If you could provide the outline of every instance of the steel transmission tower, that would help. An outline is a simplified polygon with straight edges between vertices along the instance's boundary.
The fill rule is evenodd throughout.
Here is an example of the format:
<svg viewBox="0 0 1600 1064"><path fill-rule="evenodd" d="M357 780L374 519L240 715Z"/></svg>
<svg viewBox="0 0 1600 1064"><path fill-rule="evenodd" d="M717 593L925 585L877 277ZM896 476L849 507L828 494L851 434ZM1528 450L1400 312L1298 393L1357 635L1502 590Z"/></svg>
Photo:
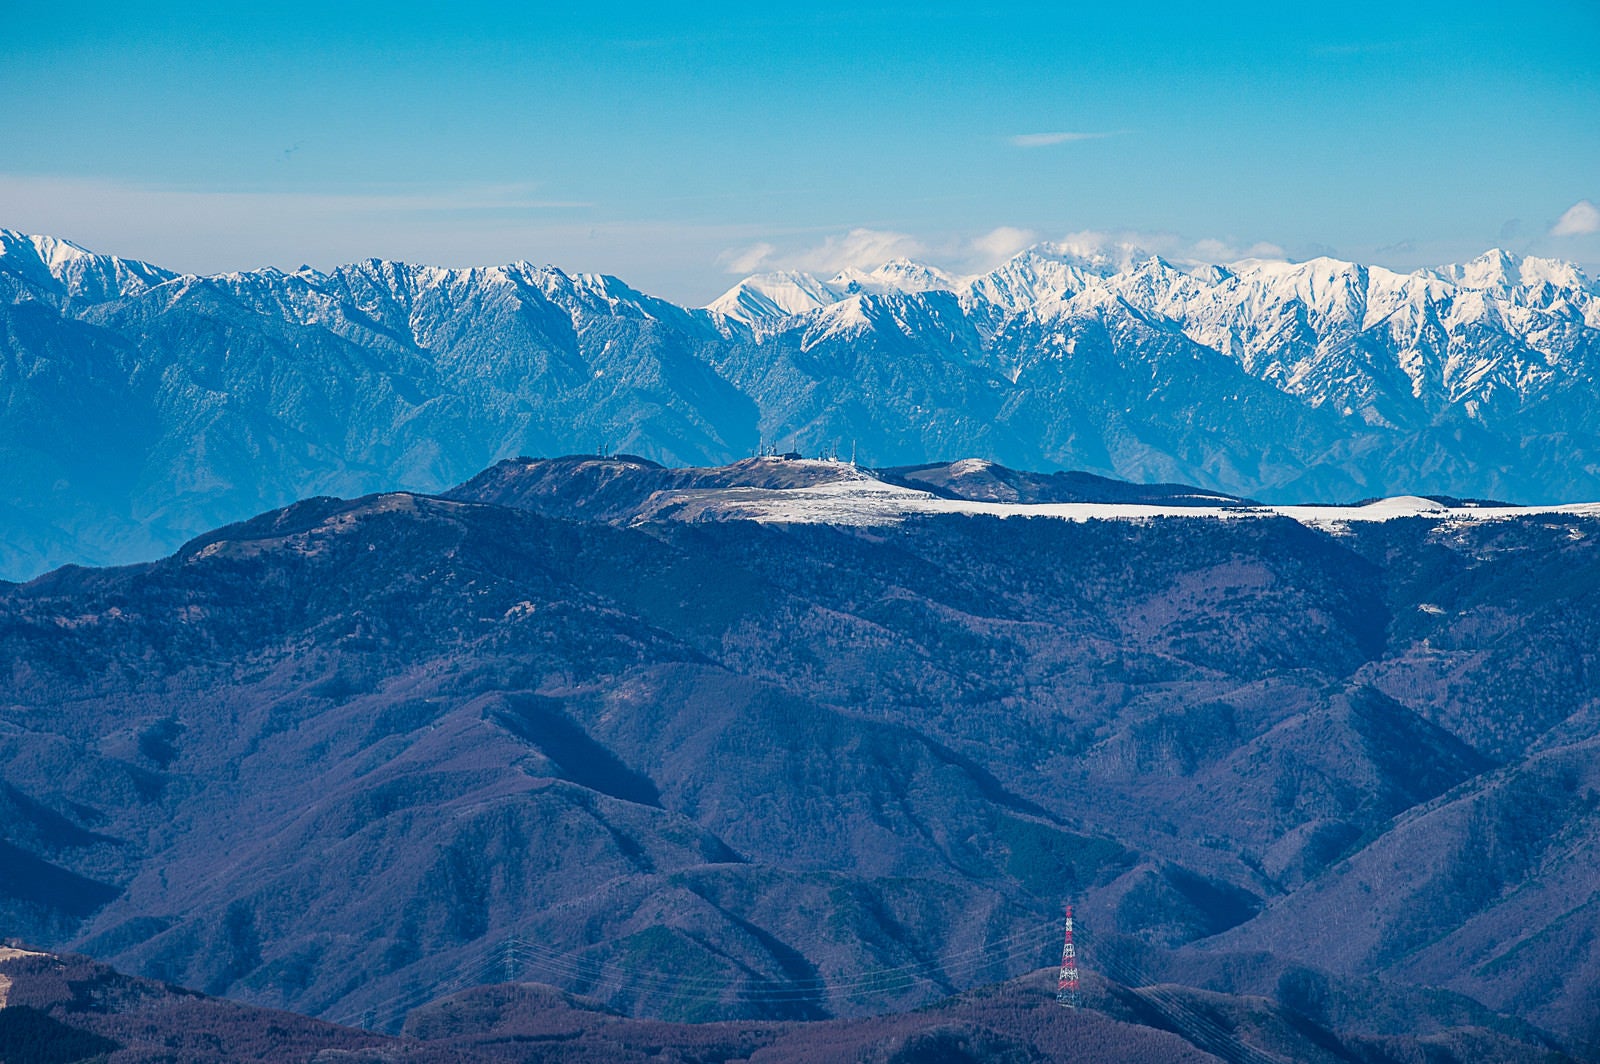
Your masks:
<svg viewBox="0 0 1600 1064"><path fill-rule="evenodd" d="M1065 1007L1076 1008L1080 1005L1079 979L1074 940L1074 923L1071 903L1066 906L1064 940L1061 966L1058 985L1057 1002Z"/></svg>
<svg viewBox="0 0 1600 1064"><path fill-rule="evenodd" d="M517 968L517 951L519 943L515 935L504 941L503 948L504 982L511 983L516 982Z"/></svg>

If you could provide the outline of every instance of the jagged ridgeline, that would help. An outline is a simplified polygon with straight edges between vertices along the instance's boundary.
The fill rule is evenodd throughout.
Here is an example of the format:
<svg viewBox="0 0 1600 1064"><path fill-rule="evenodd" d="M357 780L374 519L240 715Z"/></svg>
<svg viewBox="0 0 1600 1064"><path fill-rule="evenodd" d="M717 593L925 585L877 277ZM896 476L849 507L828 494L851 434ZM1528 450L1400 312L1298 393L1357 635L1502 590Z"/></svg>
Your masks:
<svg viewBox="0 0 1600 1064"><path fill-rule="evenodd" d="M1428 1040L1430 1060L1522 1060L1598 1042L1595 867L1600 867L1600 520L1579 511L1477 516L1435 506L1398 519L1304 522L1176 484L1144 491L1138 502L1228 514L1086 521L1017 513L1135 488L964 462L865 481L845 463L757 461L686 471L624 457L503 462L447 494L311 499L198 537L162 562L101 571L69 567L0 591L1 919L30 942L76 948L142 976L392 1033L431 1000L481 984L537 980L626 1014L674 1020L850 1018L928 1004L954 991L1019 977L1060 960L1062 903L1073 901L1086 1010L1161 1026L1226 1059L1414 1060ZM863 519L728 520L786 494L829 509L852 491L872 502ZM528 1033L518 1012L479 998L471 1022ZM886 497L933 506L882 520ZM469 1021L433 1010L434 1031Z"/></svg>
<svg viewBox="0 0 1600 1064"><path fill-rule="evenodd" d="M1466 265L1406 275L1326 259L1186 269L1131 252L1112 257L1041 245L982 277L958 279L906 262L823 280L794 274L750 278L702 310L648 298L617 280L527 264L455 270L370 260L333 270L191 276L85 251L61 240L0 232L0 579L25 579L61 562L106 563L150 559L209 528L311 495L442 489L509 455L630 452L670 465L715 465L753 454L765 444L812 454L837 450L878 468L978 455L1017 469L1073 469L1140 482L1175 481L1267 501L1344 501L1406 492L1546 503L1600 498L1595 390L1600 312L1593 285L1569 264L1491 253Z"/></svg>

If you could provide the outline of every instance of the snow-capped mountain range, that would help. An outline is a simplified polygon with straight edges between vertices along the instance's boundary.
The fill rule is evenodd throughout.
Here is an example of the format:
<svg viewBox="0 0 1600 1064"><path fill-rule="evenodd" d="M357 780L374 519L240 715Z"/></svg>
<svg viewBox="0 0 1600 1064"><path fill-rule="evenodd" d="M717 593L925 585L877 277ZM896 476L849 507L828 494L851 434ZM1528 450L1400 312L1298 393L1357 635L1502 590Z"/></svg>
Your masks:
<svg viewBox="0 0 1600 1064"><path fill-rule="evenodd" d="M899 258L868 272L850 269L827 279L786 271L747 277L705 308L724 330L764 337L800 329L812 338L871 326L876 304L924 300L932 293L949 293L990 344L1009 329L1054 326L1066 336L1081 324L1125 310L1233 359L1244 371L1316 406L1331 402L1371 424L1403 424L1413 412L1395 409L1392 421L1382 408L1396 390L1430 412L1459 404L1470 419L1484 420L1483 406L1511 395L1524 400L1578 371L1575 358L1600 328L1600 295L1573 263L1490 251L1468 263L1404 274L1324 257L1301 263L1257 260L1182 268L1133 248L1088 255L1048 243L1026 250L990 273L955 279L932 267ZM1007 353L1024 366L1028 352L1017 344Z"/></svg>
<svg viewBox="0 0 1600 1064"><path fill-rule="evenodd" d="M652 299L615 279L526 263L455 270L371 260L325 272L265 270L200 277L92 252L63 240L0 230L0 576L25 577L59 561L122 561L151 556L206 528L311 494L443 488L508 455L621 450L670 463L718 464L772 444L809 453L852 448L866 464L891 465L973 456L1038 470L1071 468L1130 479L1186 482L1273 502L1338 501L1411 492L1555 503L1600 498L1600 291L1572 264L1492 251L1468 263L1406 274L1329 259L1178 266L1128 246L1100 250L1039 244L985 275L960 278L906 259L824 278L789 272L748 277L703 309Z"/></svg>

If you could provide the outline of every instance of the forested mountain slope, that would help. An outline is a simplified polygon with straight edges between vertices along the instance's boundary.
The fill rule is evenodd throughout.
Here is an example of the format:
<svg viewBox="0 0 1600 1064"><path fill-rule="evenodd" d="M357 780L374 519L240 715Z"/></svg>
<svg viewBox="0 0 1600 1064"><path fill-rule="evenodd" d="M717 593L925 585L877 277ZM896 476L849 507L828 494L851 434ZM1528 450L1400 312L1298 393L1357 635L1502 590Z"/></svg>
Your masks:
<svg viewBox="0 0 1600 1064"><path fill-rule="evenodd" d="M610 508L585 520L562 483L611 482L611 498L648 500L667 471L627 459L506 464L443 498L404 493L306 501L199 537L162 562L116 569L65 568L25 585L0 585L0 751L7 816L0 906L15 934L81 949L139 973L331 1019L389 1024L516 942L539 944L524 973L630 1012L680 1019L845 1016L903 1007L1051 963L1061 903L1074 896L1089 940L1085 964L1130 985L1169 979L1226 992L1273 993L1289 971L1450 989L1579 1044L1595 1040L1596 717L1600 522L1550 512L1468 522L1438 515L1315 527L1273 515L1087 521L946 514L864 525L763 523ZM753 490L751 468L693 473L697 492L802 491L774 461Z"/></svg>

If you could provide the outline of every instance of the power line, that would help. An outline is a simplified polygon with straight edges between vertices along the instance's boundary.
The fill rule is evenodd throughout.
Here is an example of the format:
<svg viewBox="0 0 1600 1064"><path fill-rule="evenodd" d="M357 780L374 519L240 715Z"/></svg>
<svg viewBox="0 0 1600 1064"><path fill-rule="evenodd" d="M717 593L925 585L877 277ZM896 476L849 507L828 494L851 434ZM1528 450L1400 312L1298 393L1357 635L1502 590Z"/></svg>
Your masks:
<svg viewBox="0 0 1600 1064"><path fill-rule="evenodd" d="M1182 1037L1203 1050L1221 1056L1232 1064L1284 1064L1283 1059L1244 1042L1234 1030L1224 1028L1211 1017L1198 1010L1192 1002L1162 984L1132 954L1131 950L1111 951L1094 948L1091 960L1112 981L1118 983L1152 1009Z"/></svg>
<svg viewBox="0 0 1600 1064"><path fill-rule="evenodd" d="M530 963L578 979L598 983L613 981L670 987L674 989L703 989L724 997L741 993L760 997L793 996L876 987L899 978L913 978L926 973L951 974L1038 953L1040 934L1054 923L1033 927L970 949L952 952L936 958L856 972L849 978L784 979L773 988L749 988L745 991L731 991L726 978L687 977L661 972L640 972L569 953L565 954L524 941L520 948ZM761 977L747 968L748 975Z"/></svg>
<svg viewBox="0 0 1600 1064"><path fill-rule="evenodd" d="M520 963L592 986L637 986L648 992L671 992L675 998L717 1003L782 1003L845 995L855 991L883 992L901 984L924 982L951 989L966 974L992 965L1006 968L1019 959L1038 952L1040 937L1053 923L1031 926L998 939L937 957L855 972L849 978L775 979L745 967L745 975L772 983L767 986L730 986L728 979L676 976L667 972L638 972L615 963L556 951L519 937L482 944L454 966L454 979L412 986L374 1002L369 1001L329 1017L334 1023L371 1025L373 1015L384 1019L383 1027L392 1026L411 1007L446 996L468 986L488 984L509 973L513 982Z"/></svg>
<svg viewBox="0 0 1600 1064"><path fill-rule="evenodd" d="M732 958L726 959L756 985L740 985L729 978L677 975L664 971L640 971L619 962L560 951L516 935L479 945L454 965L454 979L413 986L339 1014L333 1021L352 1025L359 1015L368 1029L397 1028L411 1009L473 986L515 981L524 967L554 975L559 980L613 993L630 988L642 996L669 995L677 1002L731 1005L782 1005L835 999L857 993L880 994L922 983L952 992L971 973L994 966L1007 973L1016 962L1039 954L1045 935L1058 924L1053 919L962 950L900 964L858 971L838 980L822 976L800 979L767 976ZM1184 1039L1235 1064L1283 1064L1283 1059L1244 1042L1240 1036L1154 977L1131 950L1101 948L1074 921L1068 906L1057 1001L1080 1005L1079 960L1084 960L1147 1007Z"/></svg>

